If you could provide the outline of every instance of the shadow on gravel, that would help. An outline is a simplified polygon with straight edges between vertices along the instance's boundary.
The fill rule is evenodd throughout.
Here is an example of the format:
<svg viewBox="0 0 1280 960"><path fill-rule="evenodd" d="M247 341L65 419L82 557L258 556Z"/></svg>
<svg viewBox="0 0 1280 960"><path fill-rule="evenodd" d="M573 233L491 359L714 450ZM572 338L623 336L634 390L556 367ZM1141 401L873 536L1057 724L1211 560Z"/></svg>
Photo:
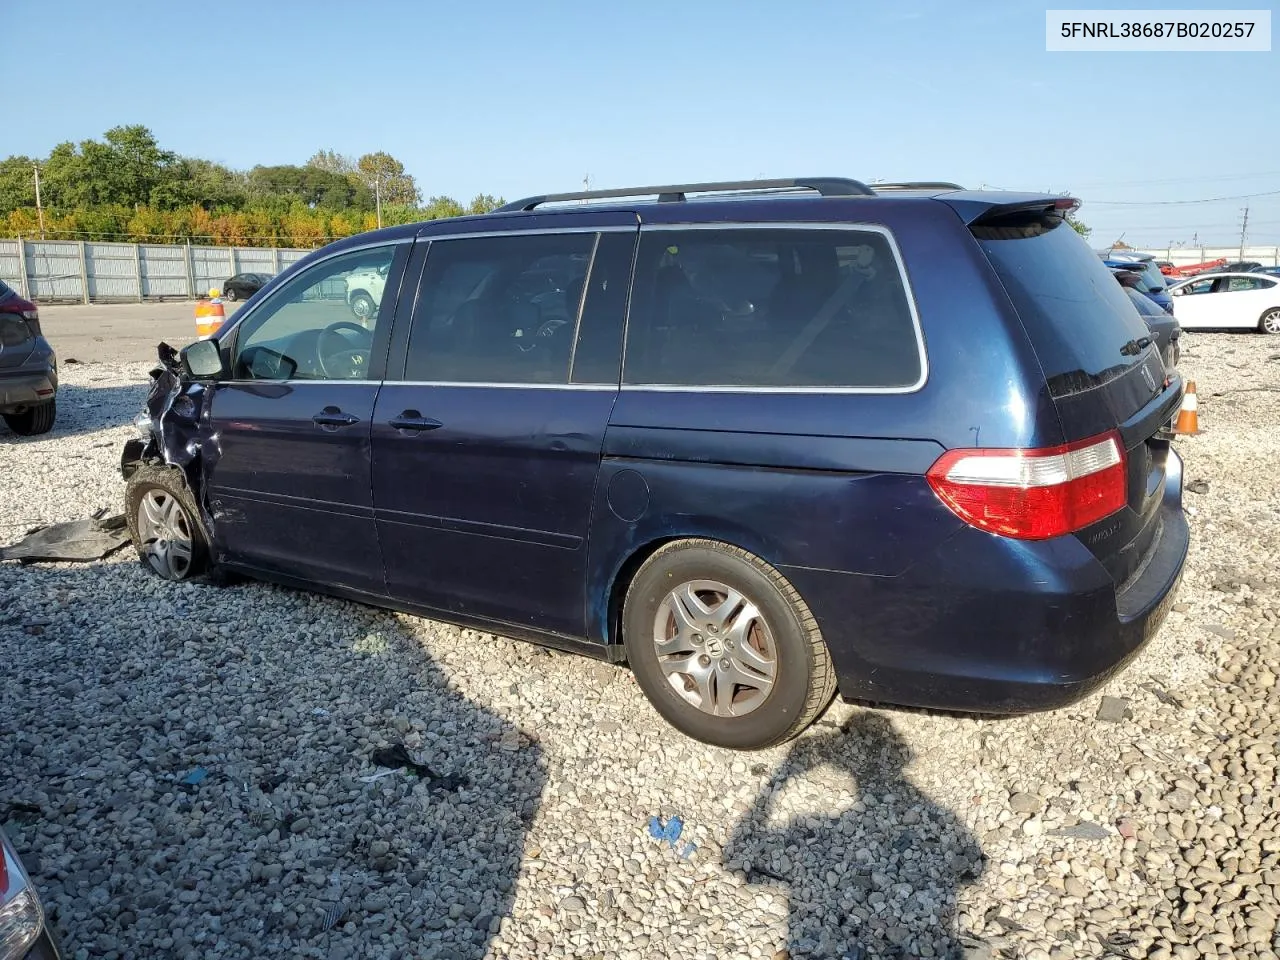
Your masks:
<svg viewBox="0 0 1280 960"><path fill-rule="evenodd" d="M911 759L908 747L885 717L862 713L847 723L845 733L804 737L796 745L736 828L725 853L726 862L742 863L751 883L785 887L789 898L789 950L792 957L871 959L927 956L941 958L962 957L963 947L955 922L957 891L980 876L984 865L979 844L955 815L931 801L908 780L903 771ZM787 816L778 808L800 780L806 781L811 808L815 801L823 811L822 798L836 791L853 791L857 802L842 812Z"/></svg>
<svg viewBox="0 0 1280 960"><path fill-rule="evenodd" d="M224 587L162 583L132 562L92 564L66 569L0 563L0 819L28 863L67 956L200 958L482 958L512 905L528 828L539 806L547 774L537 740L462 695L398 617L362 606L253 583ZM387 772L372 759L397 743L424 769Z"/></svg>
<svg viewBox="0 0 1280 960"><path fill-rule="evenodd" d="M59 385L57 397L58 412L53 428L48 434L29 437L15 435L0 419L0 444L37 444L48 440L93 433L109 428L129 425L141 409L146 398L149 381L127 386L81 386L64 382Z"/></svg>

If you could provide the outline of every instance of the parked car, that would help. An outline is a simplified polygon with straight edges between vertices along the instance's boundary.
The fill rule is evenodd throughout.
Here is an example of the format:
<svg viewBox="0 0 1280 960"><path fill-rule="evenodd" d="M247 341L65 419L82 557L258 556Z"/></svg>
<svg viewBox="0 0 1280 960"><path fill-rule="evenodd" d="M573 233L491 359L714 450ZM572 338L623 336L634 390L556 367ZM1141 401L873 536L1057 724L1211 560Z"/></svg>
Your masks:
<svg viewBox="0 0 1280 960"><path fill-rule="evenodd" d="M60 954L58 944L46 924L42 905L22 861L0 828L0 957L4 960L59 960Z"/></svg>
<svg viewBox="0 0 1280 960"><path fill-rule="evenodd" d="M1249 272L1262 273L1271 276L1280 276L1280 266L1260 266Z"/></svg>
<svg viewBox="0 0 1280 960"><path fill-rule="evenodd" d="M264 273L240 273L228 279L222 286L222 294L224 299L234 302L240 299L245 299L251 296L264 286L271 280L272 276Z"/></svg>
<svg viewBox="0 0 1280 960"><path fill-rule="evenodd" d="M687 735L732 748L760 748L798 735L840 691L845 698L955 710L1016 713L1070 704L1113 676L1158 629L1172 601L1188 546L1180 461L1164 430L1179 410L1184 384L1166 368L1130 300L1064 218L1077 203L1059 196L948 189L876 192L855 180L823 179L685 185L530 197L486 215L393 227L336 242L304 258L210 338L176 352L164 345L138 435L122 451L126 518L143 564L172 581L220 568L628 663L658 712ZM319 291L375 271L386 283L368 329L338 315Z"/></svg>
<svg viewBox="0 0 1280 960"><path fill-rule="evenodd" d="M1144 280L1141 292L1150 298L1169 314L1173 315L1173 304L1167 290L1167 281L1150 254L1112 254L1104 258L1105 265L1110 268L1132 270L1138 272Z"/></svg>
<svg viewBox="0 0 1280 960"><path fill-rule="evenodd" d="M352 313L363 325L367 326L378 309L382 299L389 265L380 263L370 268L354 272L345 278L346 290L346 299Z"/></svg>
<svg viewBox="0 0 1280 960"><path fill-rule="evenodd" d="M1183 329L1255 329L1263 333L1280 334L1280 278L1258 273L1216 273L1203 275L1176 284L1171 289L1175 305L1175 315Z"/></svg>
<svg viewBox="0 0 1280 960"><path fill-rule="evenodd" d="M1181 328L1176 318L1166 312L1140 291L1141 278L1135 274L1121 271L1116 274L1127 295L1142 317L1156 343L1167 369L1174 370L1180 360L1180 340Z"/></svg>
<svg viewBox="0 0 1280 960"><path fill-rule="evenodd" d="M56 419L56 398L58 383L56 353L42 333L37 305L21 296L0 280L0 416L14 433L24 436L43 434L51 430Z"/></svg>

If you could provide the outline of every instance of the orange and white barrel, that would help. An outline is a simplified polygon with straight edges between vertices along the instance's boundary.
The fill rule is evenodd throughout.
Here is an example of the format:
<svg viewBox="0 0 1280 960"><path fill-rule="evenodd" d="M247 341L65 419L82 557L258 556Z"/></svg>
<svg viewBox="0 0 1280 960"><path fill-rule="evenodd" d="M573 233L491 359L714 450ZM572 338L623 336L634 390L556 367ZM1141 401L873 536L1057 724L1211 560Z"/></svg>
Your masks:
<svg viewBox="0 0 1280 960"><path fill-rule="evenodd" d="M210 299L197 301L195 309L196 331L197 339L208 339L216 333L225 320L225 309L218 289L210 290Z"/></svg>

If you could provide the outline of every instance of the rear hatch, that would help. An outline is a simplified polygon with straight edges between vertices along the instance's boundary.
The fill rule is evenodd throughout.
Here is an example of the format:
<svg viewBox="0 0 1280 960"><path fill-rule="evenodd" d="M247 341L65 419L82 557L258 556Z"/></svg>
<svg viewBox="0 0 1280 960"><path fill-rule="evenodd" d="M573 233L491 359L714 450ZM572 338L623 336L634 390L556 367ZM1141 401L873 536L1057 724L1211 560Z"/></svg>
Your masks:
<svg viewBox="0 0 1280 960"><path fill-rule="evenodd" d="M38 321L29 320L25 314L34 314L35 306L19 296L4 283L0 281L0 370L19 367L28 359L34 348L38 329Z"/></svg>
<svg viewBox="0 0 1280 960"><path fill-rule="evenodd" d="M1161 434L1180 404L1181 382L1168 376L1154 338L1122 288L1087 244L1055 211L1044 207L1007 212L973 223L970 228L1011 298L1042 367L1068 444L1118 430L1126 453L1127 507L1074 534L1103 564L1119 587L1139 572L1158 535L1169 442Z"/></svg>

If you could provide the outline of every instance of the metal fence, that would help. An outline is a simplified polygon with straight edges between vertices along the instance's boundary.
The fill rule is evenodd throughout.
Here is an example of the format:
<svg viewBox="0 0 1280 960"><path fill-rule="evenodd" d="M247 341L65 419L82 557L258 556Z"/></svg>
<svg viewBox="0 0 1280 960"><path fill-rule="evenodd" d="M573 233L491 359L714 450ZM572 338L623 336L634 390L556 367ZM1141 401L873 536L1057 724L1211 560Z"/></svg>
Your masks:
<svg viewBox="0 0 1280 960"><path fill-rule="evenodd" d="M177 299L195 299L214 287L220 288L229 277L244 272L276 274L311 251L292 248L235 247L0 239L0 279L25 297L43 302L96 302Z"/></svg>
<svg viewBox="0 0 1280 960"><path fill-rule="evenodd" d="M1265 266L1280 266L1280 246L1246 245L1243 249L1243 257L1241 247L1237 245L1228 247L1191 246L1158 248L1147 248L1131 251L1150 254L1160 260L1172 263L1176 266L1207 262L1223 258L1229 262L1248 261L1260 263Z"/></svg>

